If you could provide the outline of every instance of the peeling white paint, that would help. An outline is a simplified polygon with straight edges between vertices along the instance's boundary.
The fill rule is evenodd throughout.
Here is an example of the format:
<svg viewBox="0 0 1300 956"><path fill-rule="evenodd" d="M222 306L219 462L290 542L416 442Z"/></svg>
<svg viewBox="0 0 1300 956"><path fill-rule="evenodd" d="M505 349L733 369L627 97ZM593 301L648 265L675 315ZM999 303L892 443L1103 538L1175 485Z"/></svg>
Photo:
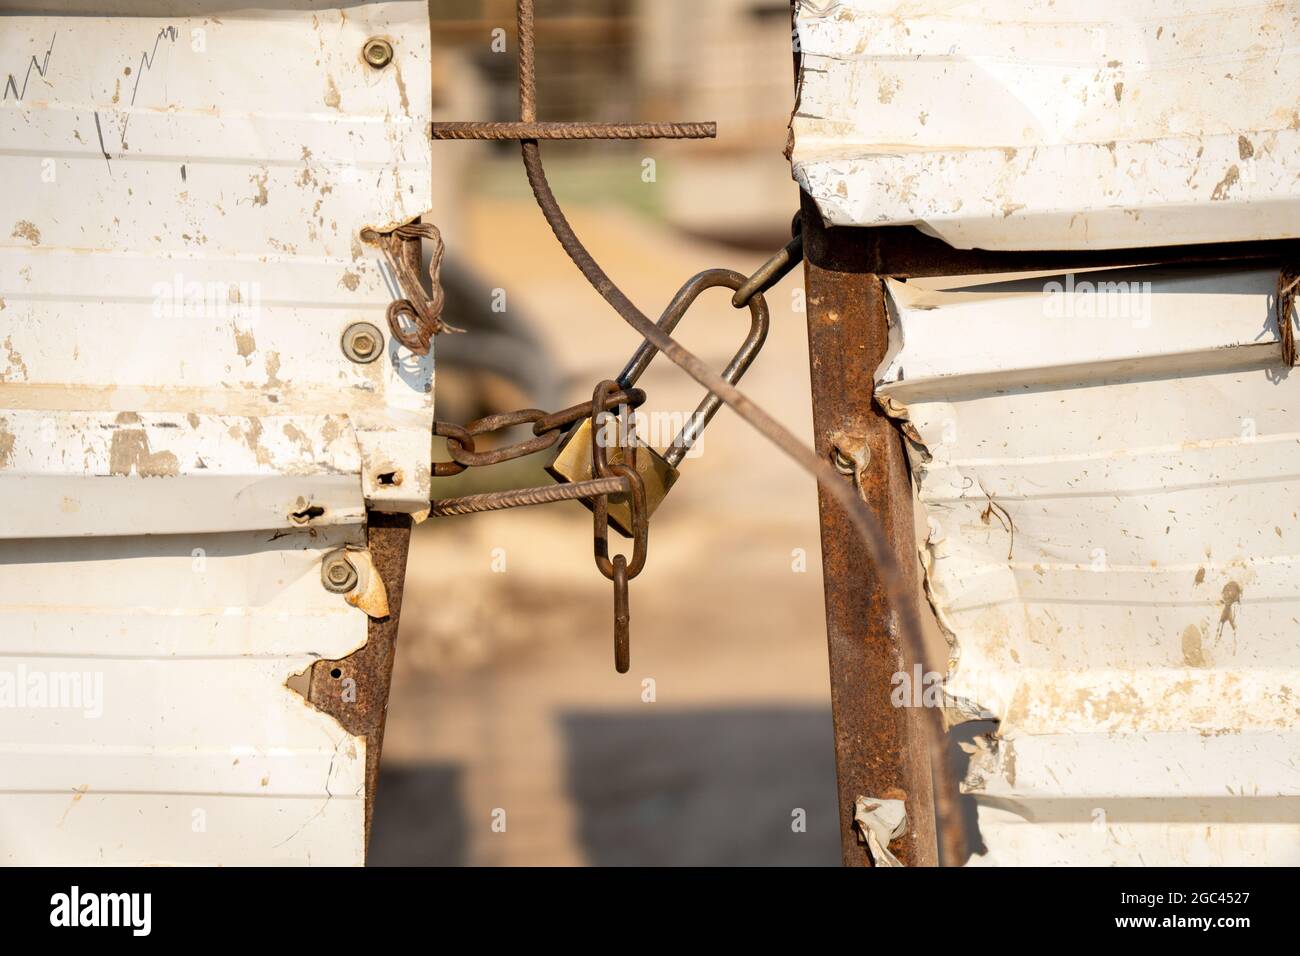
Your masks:
<svg viewBox="0 0 1300 956"><path fill-rule="evenodd" d="M1300 28L1289 4L1252 4L1229 9L1216 0L1163 0L1138 6L1119 0L916 2L908 0L801 1L796 29L803 58L799 105L793 121L795 175L830 225L914 225L960 249L1085 249L1293 237L1297 210L1294 157L1300 144L1300 115L1289 92L1300 79Z"/></svg>
<svg viewBox="0 0 1300 956"><path fill-rule="evenodd" d="M1266 270L1134 269L1076 274L1069 302L1047 302L1067 276L887 281L894 348L878 373L877 398L910 423L917 502L928 518L929 538L919 543L929 595L954 647L947 683L950 722L994 716L997 734L973 750L965 788L977 801L980 834L989 851L974 864L1294 864L1300 861L1300 588L1295 571L1300 561L1300 382L1283 362L1273 303L1278 273ZM1114 315L1095 294L1078 292L1085 282L1150 286L1135 314Z"/></svg>
<svg viewBox="0 0 1300 956"><path fill-rule="evenodd" d="M899 868L904 866L889 849L890 842L906 832L907 824L905 801L898 799L888 799L860 796L856 799L854 822L858 829L860 841L866 844L871 860L876 867Z"/></svg>

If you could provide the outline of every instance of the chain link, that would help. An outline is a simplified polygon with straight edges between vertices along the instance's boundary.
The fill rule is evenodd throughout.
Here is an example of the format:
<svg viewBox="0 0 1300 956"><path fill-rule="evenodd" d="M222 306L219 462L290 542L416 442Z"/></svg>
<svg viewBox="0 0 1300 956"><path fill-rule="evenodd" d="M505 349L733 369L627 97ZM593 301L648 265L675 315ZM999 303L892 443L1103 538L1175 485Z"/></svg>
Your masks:
<svg viewBox="0 0 1300 956"><path fill-rule="evenodd" d="M435 421L432 434L447 439L447 450L452 460L432 463L434 477L447 477L459 474L471 467L482 467L518 459L554 447L565 429L592 415L592 403L582 402L552 413L546 413L537 409L525 409L486 416L462 426L442 421ZM498 449L482 452L476 450L474 438L503 429L531 423L534 437ZM604 411L621 406L638 407L646 400L645 391L635 388L617 389L606 396Z"/></svg>
<svg viewBox="0 0 1300 956"><path fill-rule="evenodd" d="M433 462L433 475L444 478L471 469L518 459L553 447L566 429L589 417L592 422L592 468L590 480L548 487L516 489L431 501L430 513L441 516L460 515L567 500L590 500L593 516L593 554L597 569L615 585L615 663L618 673L626 673L630 665L628 582L644 569L648 548L649 525L644 482L637 468L638 459L634 410L646 401L645 391L632 387L622 388L613 380L603 380L596 385L591 402L580 403L549 414L533 408L485 416L463 426L435 420L432 434L445 438L452 461ZM624 496L630 504L633 548L631 560L619 553L610 558L608 508L610 495ZM477 451L475 437L531 423L534 436L491 451ZM606 445L610 415L615 415L622 461L609 462Z"/></svg>

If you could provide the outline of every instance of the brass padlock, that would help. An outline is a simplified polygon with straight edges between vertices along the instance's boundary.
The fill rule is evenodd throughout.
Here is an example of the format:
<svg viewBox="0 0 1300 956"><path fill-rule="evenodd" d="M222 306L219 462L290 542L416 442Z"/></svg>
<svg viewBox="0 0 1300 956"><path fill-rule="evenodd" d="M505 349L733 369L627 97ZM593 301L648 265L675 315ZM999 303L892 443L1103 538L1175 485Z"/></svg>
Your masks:
<svg viewBox="0 0 1300 956"><path fill-rule="evenodd" d="M709 393L686 422L663 456L643 443L632 434L629 439L637 442L636 467L644 483L647 515L652 514L677 479L678 466L723 403L717 395ZM588 417L579 423L565 436L547 470L560 484L592 478L593 422ZM680 289L659 320L658 327L670 334L699 295L708 288L722 287L737 291L748 277L732 270L710 269L695 275ZM763 295L757 294L748 301L751 323L749 334L722 374L729 383L735 384L753 362L765 341L769 326L769 314ZM619 388L628 388L635 384L659 350L647 341L642 343L617 380ZM625 495L611 496L608 500L608 522L625 537L631 537L631 512ZM609 463L622 463L624 459L620 442L605 442Z"/></svg>

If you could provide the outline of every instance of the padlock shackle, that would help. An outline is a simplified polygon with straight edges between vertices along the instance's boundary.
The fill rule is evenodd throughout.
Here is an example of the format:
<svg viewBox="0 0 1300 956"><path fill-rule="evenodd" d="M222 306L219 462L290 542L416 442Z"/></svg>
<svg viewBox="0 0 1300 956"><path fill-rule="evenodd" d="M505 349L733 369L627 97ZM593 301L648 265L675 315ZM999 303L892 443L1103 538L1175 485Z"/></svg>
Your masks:
<svg viewBox="0 0 1300 956"><path fill-rule="evenodd" d="M729 383L736 384L754 361L765 342L770 327L770 315L762 295L755 295L750 300L751 328L741 347L723 371L722 376ZM687 419L679 433L663 455L670 465L677 467L723 404L722 399L715 393L709 392L692 415Z"/></svg>
<svg viewBox="0 0 1300 956"><path fill-rule="evenodd" d="M692 277L681 287L657 321L658 328L670 335L701 293L709 288L720 287L736 290L748 280L746 276L733 270L716 268L703 271ZM650 341L643 341L618 377L617 382L622 389L636 383L659 351ZM765 301L750 302L751 315L755 317L761 311L763 330L752 349L755 355L765 339L768 322L768 311ZM751 335L742 346L740 355L750 349L754 334L751 328ZM747 368L753 359L752 354L743 367Z"/></svg>
<svg viewBox="0 0 1300 956"><path fill-rule="evenodd" d="M710 288L723 287L736 291L748 280L745 275L730 269L708 269L694 276L681 287L661 316L657 324L665 333L670 334L702 292ZM755 294L748 302L751 319L750 332L723 372L723 377L732 384L737 383L751 365L764 344L770 325L770 314L762 294ZM665 459L673 468L677 467L720 408L723 400L710 391L691 415L664 454ZM659 351L650 341L643 341L617 380L621 389L634 385Z"/></svg>

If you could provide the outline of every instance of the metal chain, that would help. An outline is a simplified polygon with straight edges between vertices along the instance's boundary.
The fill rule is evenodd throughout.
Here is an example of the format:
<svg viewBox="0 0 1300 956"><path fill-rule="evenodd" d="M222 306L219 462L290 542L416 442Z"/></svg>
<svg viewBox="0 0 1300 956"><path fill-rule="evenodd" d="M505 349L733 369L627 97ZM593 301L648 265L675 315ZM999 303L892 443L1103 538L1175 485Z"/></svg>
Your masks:
<svg viewBox="0 0 1300 956"><path fill-rule="evenodd" d="M623 462L608 462L606 435L610 434L606 426L610 399L618 393L618 384L610 379L596 384L591 405L592 435L592 479L619 477L627 487L625 493L630 505L632 536L634 540L633 556L630 561L621 553L610 559L608 533L608 495L592 499L594 539L594 557L597 568L614 585L614 644L616 673L626 673L630 667L630 616L627 583L643 570L648 552L648 516L644 484L637 468L638 456L633 409L625 404L620 407L618 426L615 433L620 436Z"/></svg>
<svg viewBox="0 0 1300 956"><path fill-rule="evenodd" d="M434 477L447 477L459 474L471 467L481 467L513 460L552 448L570 426L591 415L592 403L583 402L549 414L537 409L526 409L486 416L462 426L435 420L433 434L447 439L447 448L452 460L432 463ZM534 437L502 448L484 452L476 451L474 438L502 429L532 423ZM635 408L644 403L646 396L642 389L628 388L614 391L607 396L604 411L625 405Z"/></svg>
<svg viewBox="0 0 1300 956"><path fill-rule="evenodd" d="M586 418L592 419L592 475L587 481L431 500L430 515L456 516L569 500L588 500L592 503L595 563L600 572L614 584L615 624L614 635L616 672L626 673L630 665L628 581L644 569L648 547L648 515L644 485L636 466L638 459L633 410L645 402L645 391L633 387L621 388L612 380L603 380L595 387L592 400L549 414L535 408L485 416L463 426L438 420L434 424L432 434L446 438L451 461L432 463L434 476L453 476L469 468L498 464L551 448L560 438L563 430ZM634 546L632 560L621 554L610 557L608 535L608 504L610 495L626 496L630 506ZM534 437L491 451L477 452L474 439L478 436L531 423ZM619 419L615 434L620 435L622 462L609 462L605 440L608 418L616 409Z"/></svg>

